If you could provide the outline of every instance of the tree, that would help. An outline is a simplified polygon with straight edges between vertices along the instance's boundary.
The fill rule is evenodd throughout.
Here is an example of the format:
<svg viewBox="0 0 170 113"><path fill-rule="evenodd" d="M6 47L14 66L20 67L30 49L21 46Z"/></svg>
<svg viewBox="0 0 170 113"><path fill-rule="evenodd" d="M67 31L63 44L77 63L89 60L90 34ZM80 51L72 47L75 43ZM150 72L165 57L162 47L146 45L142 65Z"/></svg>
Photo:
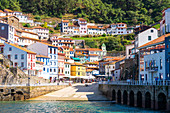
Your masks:
<svg viewBox="0 0 170 113"><path fill-rule="evenodd" d="M58 24L54 29L57 30L61 29L60 28Z"/></svg>
<svg viewBox="0 0 170 113"><path fill-rule="evenodd" d="M42 26L42 27L47 28L48 28L47 22L45 22Z"/></svg>

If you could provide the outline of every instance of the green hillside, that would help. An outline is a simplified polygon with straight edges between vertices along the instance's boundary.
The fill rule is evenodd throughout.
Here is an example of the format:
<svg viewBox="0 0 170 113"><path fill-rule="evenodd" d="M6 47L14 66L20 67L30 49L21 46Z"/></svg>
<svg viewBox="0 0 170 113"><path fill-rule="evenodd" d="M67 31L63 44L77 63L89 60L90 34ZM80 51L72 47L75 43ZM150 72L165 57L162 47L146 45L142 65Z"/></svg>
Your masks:
<svg viewBox="0 0 170 113"><path fill-rule="evenodd" d="M62 18L63 15L67 13L77 15L77 17L82 17L86 19L88 21L99 23L106 23L121 22L125 22L132 25L142 23L147 24L151 24L160 20L161 20L161 11L165 8L170 7L170 0L0 0L0 9L2 10L6 8L8 8L12 10L16 10L25 12L26 13L32 13L35 15L43 15Z"/></svg>

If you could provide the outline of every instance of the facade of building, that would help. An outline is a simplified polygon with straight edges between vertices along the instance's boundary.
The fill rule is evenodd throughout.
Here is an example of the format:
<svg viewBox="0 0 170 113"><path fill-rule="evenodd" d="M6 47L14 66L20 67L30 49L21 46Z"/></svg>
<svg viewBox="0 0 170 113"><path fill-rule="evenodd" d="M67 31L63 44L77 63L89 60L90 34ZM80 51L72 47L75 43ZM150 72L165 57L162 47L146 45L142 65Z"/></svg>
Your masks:
<svg viewBox="0 0 170 113"><path fill-rule="evenodd" d="M34 43L30 45L27 47L28 49L37 53L37 55L42 55L50 57L49 62L49 67L45 68L43 71L44 76L48 77L46 78L54 81L56 81L57 78L58 80L58 47L47 43L39 42L35 42L37 43Z"/></svg>
<svg viewBox="0 0 170 113"><path fill-rule="evenodd" d="M40 40L48 40L49 38L49 29L41 27L42 26L40 26L32 28L34 29L34 33L37 33L39 37Z"/></svg>
<svg viewBox="0 0 170 113"><path fill-rule="evenodd" d="M52 40L52 45L59 46L60 47L65 46L69 46L67 47L73 48L73 43L74 45L73 39L69 38L55 38L53 39Z"/></svg>
<svg viewBox="0 0 170 113"><path fill-rule="evenodd" d="M135 36L135 45L136 53L138 51L137 48L157 38L158 38L158 33L157 29L153 28L148 28L150 29L147 29L139 33Z"/></svg>
<svg viewBox="0 0 170 113"><path fill-rule="evenodd" d="M63 78L65 75L65 63L64 65L65 61L65 54L61 53L58 53L58 73L59 79Z"/></svg>
<svg viewBox="0 0 170 113"><path fill-rule="evenodd" d="M140 53L139 57L140 61L139 72L139 81L141 82L148 83L146 82L151 83L156 81L169 80L169 53L168 55L169 49L169 44L170 34L166 34L154 40L143 45L139 47Z"/></svg>
<svg viewBox="0 0 170 113"><path fill-rule="evenodd" d="M41 77L46 79L50 79L49 76L49 71L50 65L49 61L50 57L43 55L39 55L41 54L37 55L36 56L37 60L39 63L43 62L43 68L42 72L38 74L38 77Z"/></svg>
<svg viewBox="0 0 170 113"><path fill-rule="evenodd" d="M71 76L78 76L76 77L82 76L86 76L86 67L80 63L74 62L76 63L72 63L71 66Z"/></svg>
<svg viewBox="0 0 170 113"><path fill-rule="evenodd" d="M63 63L65 64L65 77L70 77L71 75L71 63L67 62Z"/></svg>
<svg viewBox="0 0 170 113"><path fill-rule="evenodd" d="M114 24L109 25L107 29L106 30L107 34L114 35L120 35L133 33L133 29L129 28L127 28L127 24L123 23L116 23L118 24L112 23Z"/></svg>
<svg viewBox="0 0 170 113"><path fill-rule="evenodd" d="M162 20L160 22L160 27L161 35L163 35L170 32L170 8L167 8L163 10L162 13Z"/></svg>
<svg viewBox="0 0 170 113"><path fill-rule="evenodd" d="M4 56L9 59L13 62L13 67L20 67L21 70L24 70L22 71L29 75L35 75L36 67L36 53L29 50L25 48L23 48L14 44L10 43L4 43L5 47L4 48Z"/></svg>

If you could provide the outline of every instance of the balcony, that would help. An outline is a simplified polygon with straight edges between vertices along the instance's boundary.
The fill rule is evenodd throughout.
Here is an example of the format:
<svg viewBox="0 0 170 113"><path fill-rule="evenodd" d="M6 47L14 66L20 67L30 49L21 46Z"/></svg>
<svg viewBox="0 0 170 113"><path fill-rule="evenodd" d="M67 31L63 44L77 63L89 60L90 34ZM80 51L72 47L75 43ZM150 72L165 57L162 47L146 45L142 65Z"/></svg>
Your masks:
<svg viewBox="0 0 170 113"><path fill-rule="evenodd" d="M158 70L158 66L153 66L155 67L146 67L146 71L153 72L157 72Z"/></svg>

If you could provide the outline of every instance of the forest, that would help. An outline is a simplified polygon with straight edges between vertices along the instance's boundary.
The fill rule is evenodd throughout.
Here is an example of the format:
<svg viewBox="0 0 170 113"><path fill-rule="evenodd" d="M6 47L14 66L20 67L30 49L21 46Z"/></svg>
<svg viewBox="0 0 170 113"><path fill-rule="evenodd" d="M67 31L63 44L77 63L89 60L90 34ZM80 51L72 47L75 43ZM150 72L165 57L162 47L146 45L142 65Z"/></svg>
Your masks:
<svg viewBox="0 0 170 113"><path fill-rule="evenodd" d="M131 25L139 24L143 24L147 25L152 24L161 20L162 16L161 11L166 8L170 6L170 0L0 0L0 9L2 10L6 8L13 10L20 11L22 11L26 13L31 13L35 15L43 15L47 16L54 17L62 18L63 15L68 14L73 14L78 16L76 17L81 17L85 18L88 22L92 22L108 24L113 23L120 22L124 22Z"/></svg>

